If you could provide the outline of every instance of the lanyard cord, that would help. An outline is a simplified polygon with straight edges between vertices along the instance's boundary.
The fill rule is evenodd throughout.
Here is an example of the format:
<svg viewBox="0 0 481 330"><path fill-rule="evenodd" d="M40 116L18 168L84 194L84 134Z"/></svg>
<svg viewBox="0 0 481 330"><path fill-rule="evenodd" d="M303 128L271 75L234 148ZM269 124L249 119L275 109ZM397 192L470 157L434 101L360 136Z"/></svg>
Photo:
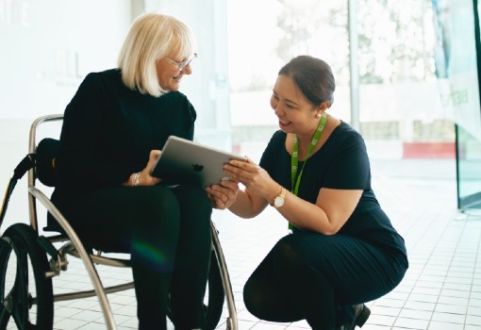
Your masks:
<svg viewBox="0 0 481 330"><path fill-rule="evenodd" d="M295 134L292 148L291 161L291 184L292 188L291 192L297 196L299 191L299 188L304 168L307 162L313 151L320 139L325 128L327 120L327 116L324 112L314 133L309 144L305 159L301 169L299 173L297 173L298 167L299 157L298 150L299 148L297 135ZM289 227L291 230L294 226L289 223Z"/></svg>

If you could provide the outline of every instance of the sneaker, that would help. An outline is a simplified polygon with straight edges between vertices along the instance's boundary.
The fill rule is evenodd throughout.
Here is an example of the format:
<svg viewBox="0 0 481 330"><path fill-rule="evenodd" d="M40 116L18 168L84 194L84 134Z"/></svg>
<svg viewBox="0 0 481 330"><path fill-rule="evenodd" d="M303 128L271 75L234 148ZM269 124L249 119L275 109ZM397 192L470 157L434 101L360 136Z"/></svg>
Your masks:
<svg viewBox="0 0 481 330"><path fill-rule="evenodd" d="M354 319L351 321L342 325L339 329L340 330L351 330L355 329L356 326L362 327L365 323L369 317L371 312L369 308L364 304L357 304L359 305L354 305Z"/></svg>

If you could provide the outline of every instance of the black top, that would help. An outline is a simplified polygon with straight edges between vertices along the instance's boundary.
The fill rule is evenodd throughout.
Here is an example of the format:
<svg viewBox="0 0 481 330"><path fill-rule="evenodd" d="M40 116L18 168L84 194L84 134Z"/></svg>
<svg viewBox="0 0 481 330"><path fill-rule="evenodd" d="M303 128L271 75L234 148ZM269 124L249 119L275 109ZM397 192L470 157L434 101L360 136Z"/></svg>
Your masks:
<svg viewBox="0 0 481 330"><path fill-rule="evenodd" d="M312 203L316 202L319 191L322 187L337 189L363 189L360 200L352 215L338 233L349 235L398 250L405 254L404 240L395 230L387 216L382 211L371 187L371 179L370 166L365 145L361 135L343 121L335 129L322 147L310 157L305 166L300 185L298 196L303 199ZM290 174L290 155L285 148L286 133L278 130L272 137L262 156L260 164L270 175L273 179L286 188L292 190ZM299 172L305 162L299 162Z"/></svg>
<svg viewBox="0 0 481 330"><path fill-rule="evenodd" d="M186 96L179 92L170 92L159 97L144 94L130 89L123 84L119 68L87 75L65 111L61 136L61 151L57 159L58 169L58 184L51 199L63 209L94 190L121 185L133 173L141 170L146 166L151 149L162 149L169 135L174 135L192 140L194 131L194 122L196 118L196 112Z"/></svg>

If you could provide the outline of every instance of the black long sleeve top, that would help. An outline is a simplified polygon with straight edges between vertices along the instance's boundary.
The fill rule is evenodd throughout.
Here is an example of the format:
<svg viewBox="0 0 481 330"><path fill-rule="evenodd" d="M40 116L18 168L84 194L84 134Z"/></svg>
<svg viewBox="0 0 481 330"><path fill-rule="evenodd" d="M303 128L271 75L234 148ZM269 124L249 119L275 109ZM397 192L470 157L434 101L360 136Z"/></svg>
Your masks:
<svg viewBox="0 0 481 330"><path fill-rule="evenodd" d="M195 110L185 95L179 92L170 92L159 97L142 94L125 86L122 81L119 68L88 74L71 101L66 107L60 139L61 143L61 151L57 159L58 169L57 185L52 197L53 201L66 212L90 193L99 189L121 185L134 172L142 170L146 166L151 149L162 149L169 135L174 135L192 140L194 132Z"/></svg>

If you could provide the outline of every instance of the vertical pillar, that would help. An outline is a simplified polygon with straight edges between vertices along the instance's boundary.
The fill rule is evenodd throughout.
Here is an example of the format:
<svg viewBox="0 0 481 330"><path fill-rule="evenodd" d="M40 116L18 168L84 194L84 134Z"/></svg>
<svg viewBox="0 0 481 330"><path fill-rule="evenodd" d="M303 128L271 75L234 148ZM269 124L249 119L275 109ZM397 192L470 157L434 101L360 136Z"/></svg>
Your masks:
<svg viewBox="0 0 481 330"><path fill-rule="evenodd" d="M350 93L351 115L351 124L353 128L359 131L360 129L359 92L359 78L358 55L358 35L357 12L357 0L348 0L348 28L349 50L350 76Z"/></svg>

